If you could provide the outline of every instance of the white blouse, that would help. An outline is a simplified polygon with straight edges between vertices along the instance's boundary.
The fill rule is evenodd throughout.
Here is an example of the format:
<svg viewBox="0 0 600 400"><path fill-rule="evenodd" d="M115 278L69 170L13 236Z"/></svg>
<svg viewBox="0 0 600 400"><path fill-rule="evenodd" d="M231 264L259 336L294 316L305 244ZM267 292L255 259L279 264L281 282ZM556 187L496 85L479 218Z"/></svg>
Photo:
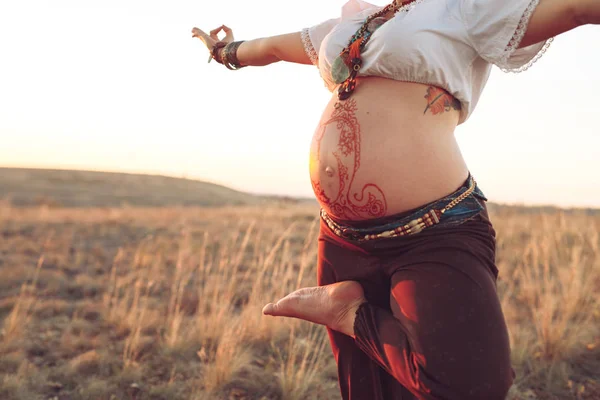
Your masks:
<svg viewBox="0 0 600 400"><path fill-rule="evenodd" d="M380 76L402 81L418 82L444 88L462 103L459 124L466 121L476 106L494 64L506 72L520 72L529 68L546 50L553 39L518 49L532 14L540 0L417 0L401 10L392 18L375 31L362 53L363 64L358 76ZM328 89L333 92L337 86L332 77L331 70L333 62L368 16L384 8L359 0L349 0L342 8L341 16L302 30L302 38L306 52L319 71Z"/></svg>

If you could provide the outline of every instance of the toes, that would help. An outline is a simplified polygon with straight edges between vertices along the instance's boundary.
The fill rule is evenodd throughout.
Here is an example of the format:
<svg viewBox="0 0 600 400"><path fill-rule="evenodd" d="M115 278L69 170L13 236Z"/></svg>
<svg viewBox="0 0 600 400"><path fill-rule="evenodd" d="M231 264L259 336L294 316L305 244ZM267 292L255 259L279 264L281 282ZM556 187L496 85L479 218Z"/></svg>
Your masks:
<svg viewBox="0 0 600 400"><path fill-rule="evenodd" d="M263 314L274 316L291 317L301 317L302 311L302 303L307 300L306 294L310 289L304 288L291 293L277 301L276 303L268 303L263 309Z"/></svg>
<svg viewBox="0 0 600 400"><path fill-rule="evenodd" d="M309 288L304 288L295 291L282 298L275 303L270 303L265 306L262 311L265 315L279 316L294 317L296 316L298 307L300 302L300 299L306 297L306 293L311 289Z"/></svg>
<svg viewBox="0 0 600 400"><path fill-rule="evenodd" d="M275 303L269 303L264 307L262 312L266 315L298 318L307 320L313 322L321 323L322 315L325 310L323 309L325 292L323 288L315 287L313 288L303 288L289 294Z"/></svg>
<svg viewBox="0 0 600 400"><path fill-rule="evenodd" d="M268 315L274 316L289 317L297 317L297 309L298 299L294 296L287 296L276 303L270 303L266 305L263 309L263 314Z"/></svg>
<svg viewBox="0 0 600 400"><path fill-rule="evenodd" d="M273 315L275 311L275 305L271 303L269 303L264 307L262 311L263 315Z"/></svg>

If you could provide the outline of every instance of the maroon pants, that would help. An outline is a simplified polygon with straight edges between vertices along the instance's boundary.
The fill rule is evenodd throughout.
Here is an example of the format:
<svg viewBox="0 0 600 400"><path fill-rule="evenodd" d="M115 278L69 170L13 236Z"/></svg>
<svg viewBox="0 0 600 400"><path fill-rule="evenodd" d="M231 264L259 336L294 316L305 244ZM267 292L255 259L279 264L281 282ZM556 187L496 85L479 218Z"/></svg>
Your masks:
<svg viewBox="0 0 600 400"><path fill-rule="evenodd" d="M359 400L400 399L488 400L505 399L514 377L510 362L509 337L496 290L497 269L495 265L495 233L486 210L457 226L431 228L413 236L381 239L367 242L348 241L335 235L322 220L319 234L318 284L325 285L348 280L358 281L364 289L367 302L357 312L355 324L356 339L333 330L328 330L332 349L338 366L339 382L343 399Z"/></svg>

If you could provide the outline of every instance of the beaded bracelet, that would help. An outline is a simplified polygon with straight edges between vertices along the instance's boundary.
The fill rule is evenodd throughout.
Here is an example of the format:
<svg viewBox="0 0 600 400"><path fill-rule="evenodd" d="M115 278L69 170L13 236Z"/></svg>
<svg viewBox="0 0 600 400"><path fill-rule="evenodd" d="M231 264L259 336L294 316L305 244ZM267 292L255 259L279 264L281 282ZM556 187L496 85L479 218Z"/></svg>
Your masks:
<svg viewBox="0 0 600 400"><path fill-rule="evenodd" d="M219 57L219 50L222 48L226 47L227 43L221 41L216 43L213 47L211 51L211 58L209 58L209 64L212 59L214 59L219 63L223 64L222 57Z"/></svg>
<svg viewBox="0 0 600 400"><path fill-rule="evenodd" d="M244 41L240 41L227 43L221 41L216 43L213 47L211 51L211 55L208 62L214 59L219 63L225 65L228 69L233 70L237 70L245 67L248 65L241 65L237 56L237 51L239 47Z"/></svg>
<svg viewBox="0 0 600 400"><path fill-rule="evenodd" d="M235 41L237 42L232 42L226 45L223 51L222 57L223 63L228 69L233 70L237 70L246 67L245 65L241 65L237 57L237 51L239 47L244 41Z"/></svg>

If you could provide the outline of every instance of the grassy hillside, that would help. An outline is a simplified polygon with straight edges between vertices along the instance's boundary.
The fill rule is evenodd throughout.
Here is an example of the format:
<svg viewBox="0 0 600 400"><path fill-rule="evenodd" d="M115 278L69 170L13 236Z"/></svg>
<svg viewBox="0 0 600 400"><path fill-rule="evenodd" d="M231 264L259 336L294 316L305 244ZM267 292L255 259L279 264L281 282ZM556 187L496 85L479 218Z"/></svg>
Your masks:
<svg viewBox="0 0 600 400"><path fill-rule="evenodd" d="M112 207L125 205L138 206L175 206L179 205L194 206L253 205L263 202L266 198L241 192L219 185L193 180L161 176L83 171L30 169L0 168L0 198L8 199L12 205L18 206L35 205L45 205L69 207Z"/></svg>

